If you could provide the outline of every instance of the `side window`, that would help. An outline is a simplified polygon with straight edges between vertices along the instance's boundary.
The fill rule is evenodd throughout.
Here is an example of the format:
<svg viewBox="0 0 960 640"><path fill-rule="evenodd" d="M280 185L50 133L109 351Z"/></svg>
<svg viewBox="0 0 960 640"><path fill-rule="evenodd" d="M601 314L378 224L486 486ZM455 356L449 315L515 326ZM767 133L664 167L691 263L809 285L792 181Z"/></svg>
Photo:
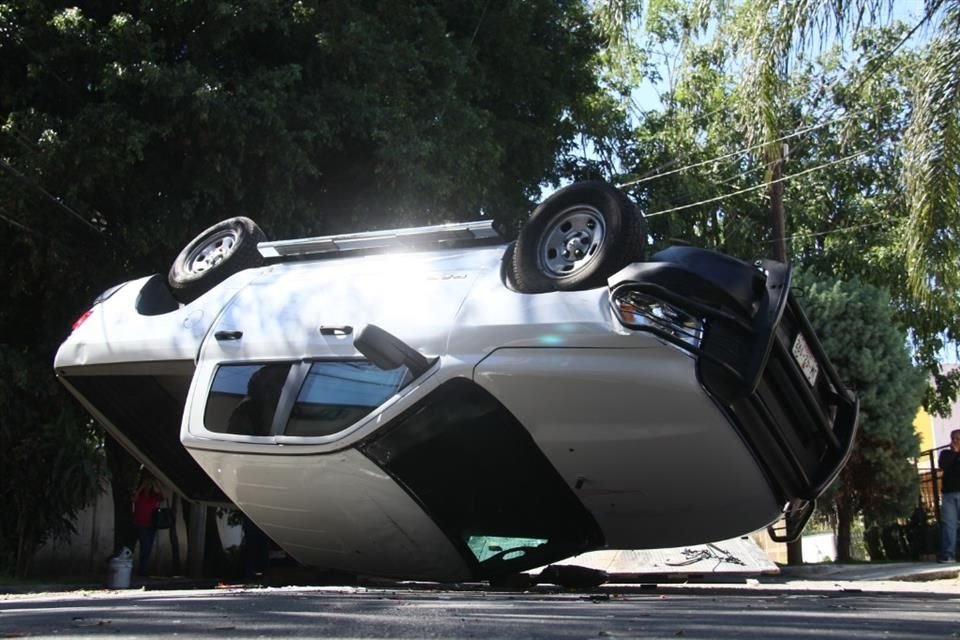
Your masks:
<svg viewBox="0 0 960 640"><path fill-rule="evenodd" d="M284 433L288 436L323 436L336 433L357 422L397 392L406 380L408 372L405 367L384 371L367 361L326 361L312 363L297 397Z"/></svg>
<svg viewBox="0 0 960 640"><path fill-rule="evenodd" d="M204 424L208 431L241 435L270 436L273 419L283 386L289 373L290 363L223 365L217 369L205 408Z"/></svg>

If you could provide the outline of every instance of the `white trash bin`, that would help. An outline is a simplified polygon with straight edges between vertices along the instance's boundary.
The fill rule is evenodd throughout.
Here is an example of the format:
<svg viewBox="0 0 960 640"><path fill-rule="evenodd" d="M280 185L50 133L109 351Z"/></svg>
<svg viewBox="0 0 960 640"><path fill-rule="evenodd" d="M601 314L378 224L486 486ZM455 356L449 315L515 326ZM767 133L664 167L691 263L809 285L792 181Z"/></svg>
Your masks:
<svg viewBox="0 0 960 640"><path fill-rule="evenodd" d="M133 553L129 548L124 547L116 555L109 560L109 569L108 588L115 589L126 589L130 587L133 563Z"/></svg>

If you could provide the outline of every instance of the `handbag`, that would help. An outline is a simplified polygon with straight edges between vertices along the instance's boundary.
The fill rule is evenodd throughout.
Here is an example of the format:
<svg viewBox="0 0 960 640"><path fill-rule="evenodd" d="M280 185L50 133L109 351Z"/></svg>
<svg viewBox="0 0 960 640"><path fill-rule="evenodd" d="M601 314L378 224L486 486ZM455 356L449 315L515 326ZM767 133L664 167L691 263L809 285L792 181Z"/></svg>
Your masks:
<svg viewBox="0 0 960 640"><path fill-rule="evenodd" d="M152 519L153 528L158 529L169 529L173 524L174 515L171 508L166 506L158 506L153 510Z"/></svg>

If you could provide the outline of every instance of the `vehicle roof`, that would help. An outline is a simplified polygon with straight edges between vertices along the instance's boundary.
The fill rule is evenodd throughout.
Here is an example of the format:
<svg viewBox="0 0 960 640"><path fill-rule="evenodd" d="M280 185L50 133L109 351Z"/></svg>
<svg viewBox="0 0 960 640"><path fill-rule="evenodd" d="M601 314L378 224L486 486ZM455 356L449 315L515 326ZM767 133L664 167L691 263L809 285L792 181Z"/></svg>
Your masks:
<svg viewBox="0 0 960 640"><path fill-rule="evenodd" d="M399 250L441 248L481 243L486 244L503 242L503 238L494 227L491 220L365 232L276 241L258 243L258 250L265 259L279 259L302 256L334 255L358 251Z"/></svg>

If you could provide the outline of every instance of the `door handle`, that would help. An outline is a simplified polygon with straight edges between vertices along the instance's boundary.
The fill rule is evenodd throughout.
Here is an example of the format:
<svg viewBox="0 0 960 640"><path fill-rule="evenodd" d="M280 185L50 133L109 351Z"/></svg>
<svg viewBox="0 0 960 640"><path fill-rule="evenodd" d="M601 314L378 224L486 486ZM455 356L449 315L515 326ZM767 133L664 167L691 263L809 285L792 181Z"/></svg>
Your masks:
<svg viewBox="0 0 960 640"><path fill-rule="evenodd" d="M330 326L320 325L319 330L320 334L326 336L344 336L352 334L353 330L353 327L348 325L338 326Z"/></svg>
<svg viewBox="0 0 960 640"><path fill-rule="evenodd" d="M230 331L219 331L215 332L214 337L219 341L233 341L238 340L242 338L243 332L236 330Z"/></svg>

